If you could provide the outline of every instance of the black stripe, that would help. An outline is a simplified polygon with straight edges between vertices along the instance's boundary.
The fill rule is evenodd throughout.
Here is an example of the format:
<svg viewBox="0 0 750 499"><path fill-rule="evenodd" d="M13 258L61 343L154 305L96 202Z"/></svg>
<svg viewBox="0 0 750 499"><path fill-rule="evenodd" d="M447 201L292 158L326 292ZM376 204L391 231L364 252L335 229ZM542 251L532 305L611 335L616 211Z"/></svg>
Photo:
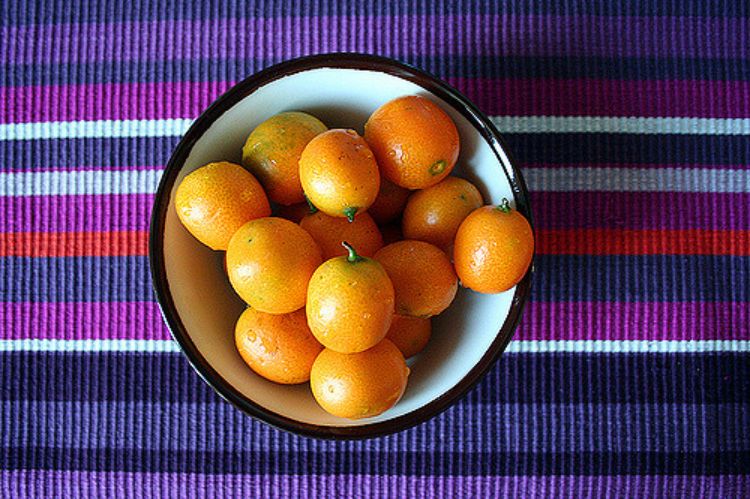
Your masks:
<svg viewBox="0 0 750 499"><path fill-rule="evenodd" d="M521 163L544 163L553 164L582 163L594 166L598 163L724 164L729 165L741 165L750 164L750 140L745 136L709 135L682 135L542 133L538 134L504 134L513 156ZM22 166L25 170L42 169L50 165L79 167L94 166L148 166L165 164L180 137L141 137L137 138L97 139L64 139L0 141L0 165L8 171Z"/></svg>
<svg viewBox="0 0 750 499"><path fill-rule="evenodd" d="M295 452L248 451L244 452L157 451L95 449L16 448L1 448L0 461L6 470L32 469L55 470L212 473L251 473L257 475L272 475L353 474L418 476L545 475L555 474L568 475L674 474L687 475L741 474L749 471L750 451L706 452L676 452L670 453L648 452L607 453L585 452L556 453L430 452L349 451L311 452L302 450Z"/></svg>
<svg viewBox="0 0 750 499"><path fill-rule="evenodd" d="M743 59L634 57L575 57L461 56L441 56L403 55L386 50L381 53L419 67L442 78L558 78L562 79L595 78L631 80L690 79L713 80L750 80L750 61ZM43 63L2 65L2 86L43 85L66 85L70 84L188 81L203 81L216 79L239 80L281 60L274 59L203 59L160 61L145 60L72 63Z"/></svg>
<svg viewBox="0 0 750 499"><path fill-rule="evenodd" d="M571 2L563 0L514 0L499 2L489 2L481 0L466 0L459 2L444 0L399 1L377 0L354 0L343 2L333 2L318 0L305 2L285 1L266 2L259 0L244 2L237 0L218 0L198 2L191 0L178 0L114 2L105 7L85 0L61 0L39 1L28 0L1 2L0 25L90 22L107 22L140 20L236 18L240 17L273 18L292 16L441 14L499 14L504 13L529 14L588 15L685 16L747 17L750 13L747 2L727 0L667 0L663 1L635 0L624 2L616 0L604 0Z"/></svg>
<svg viewBox="0 0 750 499"><path fill-rule="evenodd" d="M577 163L612 163L723 164L742 165L750 163L750 140L745 136L614 134L588 134L570 133L546 134L505 134L504 137L516 159L524 163L552 163L556 164Z"/></svg>

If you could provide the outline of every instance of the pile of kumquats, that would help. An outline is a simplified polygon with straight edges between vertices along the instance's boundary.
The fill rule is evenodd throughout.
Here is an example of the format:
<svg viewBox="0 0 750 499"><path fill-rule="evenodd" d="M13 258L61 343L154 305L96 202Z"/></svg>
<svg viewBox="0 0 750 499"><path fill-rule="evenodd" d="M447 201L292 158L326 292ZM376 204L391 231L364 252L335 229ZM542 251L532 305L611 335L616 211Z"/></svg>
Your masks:
<svg viewBox="0 0 750 499"><path fill-rule="evenodd" d="M310 383L313 396L326 412L346 419L377 416L395 405L404 393L409 372L405 359L421 352L431 336L431 317L443 312L453 301L459 284L481 293L497 293L510 289L525 275L533 254L534 241L530 223L505 200L499 206L485 205L479 190L467 180L450 175L459 156L460 142L456 124L435 102L420 96L404 96L383 104L367 119L363 137L353 130L328 129L318 118L302 112L285 112L269 118L251 132L242 150L242 166L228 162L209 163L186 176L177 188L175 204L178 217L191 234L213 250L226 251L226 270L233 289L249 305L236 322L235 341L240 355L252 370L269 380L284 384Z"/></svg>

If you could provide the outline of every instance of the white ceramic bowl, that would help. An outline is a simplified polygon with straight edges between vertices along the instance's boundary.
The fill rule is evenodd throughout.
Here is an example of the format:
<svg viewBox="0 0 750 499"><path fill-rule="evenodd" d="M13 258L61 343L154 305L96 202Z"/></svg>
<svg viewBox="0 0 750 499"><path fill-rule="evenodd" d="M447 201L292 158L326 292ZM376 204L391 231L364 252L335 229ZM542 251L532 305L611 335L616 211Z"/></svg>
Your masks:
<svg viewBox="0 0 750 499"><path fill-rule="evenodd" d="M395 97L414 94L425 96L439 104L454 119L461 137L461 152L454 174L471 180L481 191L486 203L498 203L506 197L531 220L528 194L519 170L512 164L494 126L472 103L445 83L417 69L389 59L358 54L331 54L291 60L263 70L231 88L199 117L176 148L161 179L154 206L150 238L150 254L153 283L166 323L195 369L220 395L251 415L273 425L300 434L321 437L358 438L394 433L430 418L454 402L479 380L507 345L518 322L530 288L530 271L517 287L499 295L483 295L461 288L449 309L433 320L433 336L426 349L410 361L411 370L407 390L397 406L377 417L359 420L339 419L324 412L314 401L308 385L282 386L259 377L244 364L234 346L233 330L244 305L231 289L223 269L223 252L214 252L194 239L181 225L174 210L175 188L186 174L211 161L227 160L239 163L245 138L258 124L281 111L298 110L314 114L330 127L354 128L361 133L366 119L376 108Z"/></svg>

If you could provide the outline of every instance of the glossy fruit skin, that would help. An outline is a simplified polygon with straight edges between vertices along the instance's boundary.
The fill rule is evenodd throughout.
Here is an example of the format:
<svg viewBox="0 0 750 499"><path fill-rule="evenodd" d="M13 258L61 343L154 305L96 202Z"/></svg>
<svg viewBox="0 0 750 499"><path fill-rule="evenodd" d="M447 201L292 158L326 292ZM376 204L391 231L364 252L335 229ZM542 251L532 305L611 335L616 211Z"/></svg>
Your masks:
<svg viewBox="0 0 750 499"><path fill-rule="evenodd" d="M187 175L178 186L175 196L175 208L179 219L189 232L197 239L214 250L226 250L232 235L245 223L254 219L268 216L271 212L270 205L262 186L254 176L239 165L228 162L214 162L201 167Z"/></svg>
<svg viewBox="0 0 750 499"><path fill-rule="evenodd" d="M242 358L251 369L268 380L283 384L296 384L308 381L313 362L323 348L315 339L307 325L305 312L301 309L287 314L268 314L249 307L243 313L238 320L235 331L235 344Z"/></svg>
<svg viewBox="0 0 750 499"><path fill-rule="evenodd" d="M387 274L381 265L373 259L360 257L355 261L350 261L348 257L335 257L322 264L313 274L308 288L306 312L309 326L317 340L327 348L343 353L354 353L366 350L380 342L386 335L391 323L394 311L394 288Z"/></svg>
<svg viewBox="0 0 750 499"><path fill-rule="evenodd" d="M376 416L393 407L401 398L406 388L409 372L403 356L396 346L386 339L364 352L349 354L342 354L326 348L319 354L312 367L310 382L313 395L321 407L332 415L344 418L357 419Z"/></svg>
<svg viewBox="0 0 750 499"><path fill-rule="evenodd" d="M308 284L311 276L322 261L321 251L310 235L296 224L284 219L273 217L268 217L251 221L241 227L231 239L227 252L227 267L230 283L241 298L252 307L260 311L273 314L283 314L292 312L301 308L305 305Z"/></svg>
<svg viewBox="0 0 750 499"><path fill-rule="evenodd" d="M446 254L434 245L420 241L404 240L386 246L376 253L374 258L381 263L390 277L395 290L396 314L427 318L440 313L448 307L455 297L458 284L456 275L452 265Z"/></svg>
<svg viewBox="0 0 750 499"><path fill-rule="evenodd" d="M402 219L402 228L405 238L425 241L447 251L452 245L461 222L473 211L483 205L482 195L474 185L463 179L450 176L434 186L413 193L408 200Z"/></svg>
<svg viewBox="0 0 750 499"><path fill-rule="evenodd" d="M462 285L480 293L497 293L505 291L516 285L525 275L533 257L534 249L534 238L532 229L527 219L513 208L506 211L496 206L484 206L474 211L463 221L457 233L454 248L454 261L456 270Z"/></svg>
<svg viewBox="0 0 750 499"><path fill-rule="evenodd" d="M395 220L401 215L405 207L410 194L410 191L391 182L385 178L381 176L381 183L379 192L373 204L369 207L368 212L378 224L385 224Z"/></svg>
<svg viewBox="0 0 750 499"><path fill-rule="evenodd" d="M380 173L374 156L367 143L354 130L332 129L317 136L309 143L302 153L299 163L300 177L304 192L311 203L321 211L331 216L353 219L356 214L365 212L376 199L380 186Z"/></svg>
<svg viewBox="0 0 750 499"><path fill-rule="evenodd" d="M243 148L242 162L260 181L272 201L284 205L304 202L302 186L300 182L298 164L302 151L315 136L327 130L326 126L318 119L306 113L298 112L283 112L272 117L257 126L248 137Z"/></svg>
<svg viewBox="0 0 750 499"><path fill-rule="evenodd" d="M398 185L408 189L424 189L439 182L451 172L458 158L460 146L459 134L454 122L438 105L426 98L419 96L405 96L390 101L379 108L372 114L365 125L365 138L370 145L376 157L383 176Z"/></svg>
<svg viewBox="0 0 750 499"><path fill-rule="evenodd" d="M319 211L313 214L306 215L299 224L312 236L321 249L324 261L337 256L345 256L349 253L341 243L345 241L355 247L361 256L372 257L383 245L383 239L377 226L368 213L359 214L351 223L346 218L332 217Z"/></svg>
<svg viewBox="0 0 750 499"><path fill-rule="evenodd" d="M431 319L427 318L413 317L395 314L391 326L385 338L392 341L407 359L417 354L423 350L428 343L431 336Z"/></svg>

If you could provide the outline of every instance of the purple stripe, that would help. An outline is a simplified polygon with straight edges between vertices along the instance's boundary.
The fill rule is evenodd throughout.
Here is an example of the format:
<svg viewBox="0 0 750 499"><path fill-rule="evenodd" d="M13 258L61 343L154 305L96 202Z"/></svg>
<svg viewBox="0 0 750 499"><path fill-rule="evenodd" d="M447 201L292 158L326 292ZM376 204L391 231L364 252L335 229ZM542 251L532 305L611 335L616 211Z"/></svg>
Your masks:
<svg viewBox="0 0 750 499"><path fill-rule="evenodd" d="M135 497L173 497L188 498L289 496L287 497L425 497L561 497L598 498L605 494L610 497L746 497L750 492L750 475L700 476L630 475L608 476L400 476L346 475L218 475L212 474L56 471L22 470L18 471L0 471L1 494L20 499L45 496L58 497L121 497L124 491Z"/></svg>
<svg viewBox="0 0 750 499"><path fill-rule="evenodd" d="M149 194L132 195L88 195L0 197L0 213L4 213L0 220L0 232L87 232L116 231L141 231L149 229L149 219L154 196Z"/></svg>
<svg viewBox="0 0 750 499"><path fill-rule="evenodd" d="M0 101L16 103L0 110L0 122L74 121L79 120L185 118L195 118L213 101L234 83L227 81L216 82L183 82L73 85L17 87L0 87Z"/></svg>
<svg viewBox="0 0 750 499"><path fill-rule="evenodd" d="M527 305L521 324L514 339L521 340L750 340L750 303L719 302L674 303L652 302L620 303L614 302L532 302Z"/></svg>
<svg viewBox="0 0 750 499"><path fill-rule="evenodd" d="M701 193L637 192L532 192L532 207L535 223L541 229L587 228L636 229L713 229L750 230L750 193L714 194Z"/></svg>
<svg viewBox="0 0 750 499"><path fill-rule="evenodd" d="M657 302L633 303L603 302L531 302L527 306L523 319L514 339L523 340L750 340L750 305L746 303L722 302L669 303ZM160 340L171 339L155 302L119 302L21 303L1 302L0 307L0 339L7 340L29 339L57 339L72 340L95 339L133 339Z"/></svg>
<svg viewBox="0 0 750 499"><path fill-rule="evenodd" d="M314 53L342 51L362 51L403 55L419 54L430 55L609 56L748 57L747 35L750 31L750 18L720 19L688 17L658 17L550 16L504 14L500 15L323 16L262 19L222 19L203 21L166 21L2 27L0 36L9 46L0 53L0 63L80 62L142 59L163 60L207 58L265 57L288 58ZM385 35L375 39L359 36L364 32L377 32ZM390 33L399 33L398 39L391 38Z"/></svg>
<svg viewBox="0 0 750 499"><path fill-rule="evenodd" d="M154 302L83 302L61 303L15 303L1 302L0 307L0 339L6 340L27 339L61 339L65 340L106 339L167 340L171 337L162 319L158 305Z"/></svg>
<svg viewBox="0 0 750 499"><path fill-rule="evenodd" d="M491 450L497 454L527 453L548 454L560 452L579 453L618 453L735 452L750 448L750 433L744 430L750 423L750 404L743 403L709 406L698 404L496 404L478 403L470 406L454 407L440 417L453 433L453 452L482 452L468 443L479 441L492 442ZM92 402L10 401L0 402L0 413L13 414L14 418L0 421L0 449L30 448L39 449L91 449L187 452L204 448L216 453L255 452L281 453L288 450L289 438L272 438L258 442L257 423L221 400L216 399L211 403L191 404L159 402ZM388 452L440 452L445 443L439 439L421 441L429 433L427 427L410 433L409 438L391 440ZM337 450L344 453L358 450L351 446L335 448L325 443L312 443L307 450L321 454ZM487 420L504 422L493 426L469 425L459 430L462 417L474 422L480 414ZM184 436L194 436L198 428L203 436L199 445ZM108 428L107 432L78 430L97 427ZM696 420L701 422L701 428L694 427Z"/></svg>
<svg viewBox="0 0 750 499"><path fill-rule="evenodd" d="M675 116L729 118L744 118L750 115L750 82L743 81L566 79L521 78L447 78L448 82L457 88L489 115L551 115L642 116L650 117ZM0 87L0 101L14 104L0 110L0 122L7 123L23 122L121 119L195 118L213 101L232 85L232 81L189 82L166 82Z"/></svg>
<svg viewBox="0 0 750 499"><path fill-rule="evenodd" d="M536 226L546 229L571 228L653 229L709 229L750 230L750 193L577 192L534 192L531 197ZM88 195L0 197L0 232L42 232L127 231L148 230L153 194L133 195Z"/></svg>

